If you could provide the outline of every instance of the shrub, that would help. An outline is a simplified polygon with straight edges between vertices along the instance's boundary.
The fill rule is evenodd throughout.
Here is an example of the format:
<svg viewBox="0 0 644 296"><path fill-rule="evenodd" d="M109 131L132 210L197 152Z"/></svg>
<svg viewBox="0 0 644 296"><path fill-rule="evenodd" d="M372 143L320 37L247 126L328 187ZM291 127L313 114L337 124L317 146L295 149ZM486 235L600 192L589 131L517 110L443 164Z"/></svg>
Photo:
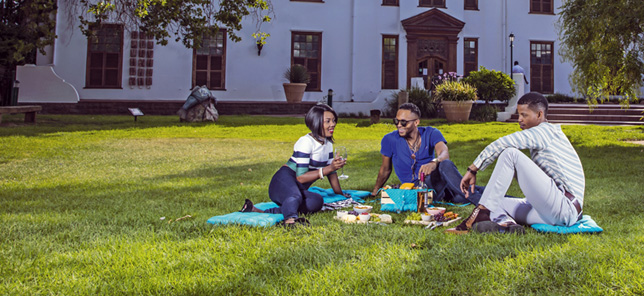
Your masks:
<svg viewBox="0 0 644 296"><path fill-rule="evenodd" d="M290 83L309 83L310 79L310 77L307 69L302 65L298 64L294 64L285 71L284 76Z"/></svg>
<svg viewBox="0 0 644 296"><path fill-rule="evenodd" d="M431 118L436 117L437 112L436 108L435 101L432 97L427 90L422 89L418 88L413 88L404 90L408 93L409 98L409 102L414 104L418 106L421 112L421 117L426 118ZM401 91L398 91L393 93L390 99L385 99L386 103L384 109L382 112L384 117L394 117L398 109L398 96Z"/></svg>
<svg viewBox="0 0 644 296"><path fill-rule="evenodd" d="M486 104L484 105L479 105L472 108L469 119L478 121L483 122L495 121L497 117L497 113L498 111L496 107L496 106Z"/></svg>
<svg viewBox="0 0 644 296"><path fill-rule="evenodd" d="M446 72L446 73L435 75L432 79L432 87L431 89L433 90L439 85L444 83L448 81L459 81L464 76L460 75L459 75L455 72Z"/></svg>
<svg viewBox="0 0 644 296"><path fill-rule="evenodd" d="M510 76L500 71L489 70L482 66L481 66L479 70L470 72L468 77L466 77L461 81L468 83L477 89L477 93L479 98L486 101L488 103L493 100L506 101L513 97L516 91L514 82L510 77Z"/></svg>
<svg viewBox="0 0 644 296"><path fill-rule="evenodd" d="M573 97L563 94L557 93L555 93L550 95L546 95L546 98L549 103L573 103L577 101L577 99Z"/></svg>
<svg viewBox="0 0 644 296"><path fill-rule="evenodd" d="M466 83L455 81L447 81L437 86L434 92L434 99L442 101L469 101L476 100L477 96L476 89L472 86Z"/></svg>

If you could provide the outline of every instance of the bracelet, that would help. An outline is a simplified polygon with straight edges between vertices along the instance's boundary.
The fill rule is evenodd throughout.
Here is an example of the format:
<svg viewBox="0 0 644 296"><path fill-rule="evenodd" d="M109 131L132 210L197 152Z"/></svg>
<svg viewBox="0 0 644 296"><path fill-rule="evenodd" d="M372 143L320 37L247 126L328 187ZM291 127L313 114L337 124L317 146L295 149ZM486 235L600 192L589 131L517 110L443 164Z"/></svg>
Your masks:
<svg viewBox="0 0 644 296"><path fill-rule="evenodd" d="M319 179L324 179L323 168L320 168L319 171Z"/></svg>
<svg viewBox="0 0 644 296"><path fill-rule="evenodd" d="M478 171L475 171L471 169L470 169L468 166L467 171L476 176L477 172Z"/></svg>

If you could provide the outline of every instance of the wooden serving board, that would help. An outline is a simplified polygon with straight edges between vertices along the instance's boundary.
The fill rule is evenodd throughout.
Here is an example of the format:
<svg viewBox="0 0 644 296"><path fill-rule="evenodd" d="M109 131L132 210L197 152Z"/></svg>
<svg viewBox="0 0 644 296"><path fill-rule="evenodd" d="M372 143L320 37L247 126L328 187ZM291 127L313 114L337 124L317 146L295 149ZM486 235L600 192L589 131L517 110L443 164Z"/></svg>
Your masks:
<svg viewBox="0 0 644 296"><path fill-rule="evenodd" d="M406 224L419 225L427 226L431 225L435 225L437 222L433 220L431 221L408 220L407 220L404 220L405 225ZM456 221L461 219L461 217L458 217L451 220L443 222L444 223L440 226L447 226L451 224Z"/></svg>

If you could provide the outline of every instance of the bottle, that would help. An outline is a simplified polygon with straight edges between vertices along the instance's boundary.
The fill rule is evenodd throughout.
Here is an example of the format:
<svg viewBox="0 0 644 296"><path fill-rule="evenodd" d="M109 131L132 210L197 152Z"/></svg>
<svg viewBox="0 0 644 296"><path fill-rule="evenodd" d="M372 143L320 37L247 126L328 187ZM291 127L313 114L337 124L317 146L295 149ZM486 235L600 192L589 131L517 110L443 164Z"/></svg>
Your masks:
<svg viewBox="0 0 644 296"><path fill-rule="evenodd" d="M420 181L417 187L417 212L422 213L426 213L426 210L428 206L429 192L427 185L425 183L425 177L424 173L420 173Z"/></svg>

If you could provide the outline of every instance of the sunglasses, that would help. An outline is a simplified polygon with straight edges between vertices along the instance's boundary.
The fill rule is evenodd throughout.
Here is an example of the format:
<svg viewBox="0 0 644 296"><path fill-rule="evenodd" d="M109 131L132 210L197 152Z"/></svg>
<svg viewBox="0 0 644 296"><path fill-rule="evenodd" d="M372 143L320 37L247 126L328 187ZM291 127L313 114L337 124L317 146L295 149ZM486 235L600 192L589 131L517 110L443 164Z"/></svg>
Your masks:
<svg viewBox="0 0 644 296"><path fill-rule="evenodd" d="M406 127L410 122L417 120L418 119L408 120L399 120L396 118L394 118L393 121L394 125L396 125L396 126L400 123L402 127Z"/></svg>

